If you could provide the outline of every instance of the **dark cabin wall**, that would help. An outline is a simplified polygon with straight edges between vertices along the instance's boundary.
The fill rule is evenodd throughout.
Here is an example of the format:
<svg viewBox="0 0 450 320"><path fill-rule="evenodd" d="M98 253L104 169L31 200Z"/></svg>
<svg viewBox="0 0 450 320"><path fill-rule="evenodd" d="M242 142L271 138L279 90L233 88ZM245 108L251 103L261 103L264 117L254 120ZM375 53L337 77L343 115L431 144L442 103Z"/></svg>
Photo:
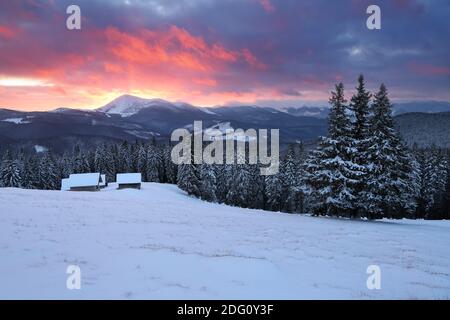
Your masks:
<svg viewBox="0 0 450 320"><path fill-rule="evenodd" d="M98 191L99 189L99 187L95 186L90 186L86 187L72 187L71 186L70 191Z"/></svg>
<svg viewBox="0 0 450 320"><path fill-rule="evenodd" d="M118 189L123 189L130 188L137 189L141 189L141 183L136 183L138 184L120 184L118 185Z"/></svg>

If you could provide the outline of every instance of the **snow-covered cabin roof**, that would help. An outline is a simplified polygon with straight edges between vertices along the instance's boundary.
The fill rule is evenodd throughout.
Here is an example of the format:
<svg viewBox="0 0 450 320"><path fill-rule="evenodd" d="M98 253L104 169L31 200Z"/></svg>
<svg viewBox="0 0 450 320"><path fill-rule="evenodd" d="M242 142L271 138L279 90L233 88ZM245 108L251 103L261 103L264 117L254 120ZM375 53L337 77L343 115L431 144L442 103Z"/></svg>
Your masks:
<svg viewBox="0 0 450 320"><path fill-rule="evenodd" d="M99 186L106 186L106 176L105 174L101 174L100 176L101 178L101 182L100 180Z"/></svg>
<svg viewBox="0 0 450 320"><path fill-rule="evenodd" d="M81 174L71 174L69 178L69 180L70 188L75 187L81 187L98 186L100 181L100 173L85 173Z"/></svg>
<svg viewBox="0 0 450 320"><path fill-rule="evenodd" d="M118 184L132 184L141 183L141 173L120 173L122 174L117 174L117 178L116 180Z"/></svg>
<svg viewBox="0 0 450 320"><path fill-rule="evenodd" d="M66 191L70 190L70 185L69 178L65 178L67 179L62 179L61 182L61 191Z"/></svg>

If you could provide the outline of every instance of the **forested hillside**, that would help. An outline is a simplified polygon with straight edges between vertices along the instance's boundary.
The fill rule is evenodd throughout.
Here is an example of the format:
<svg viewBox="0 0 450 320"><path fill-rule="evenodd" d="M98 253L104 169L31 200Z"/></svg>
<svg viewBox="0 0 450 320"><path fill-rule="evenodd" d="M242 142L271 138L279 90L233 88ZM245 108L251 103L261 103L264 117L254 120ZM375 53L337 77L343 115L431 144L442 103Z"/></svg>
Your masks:
<svg viewBox="0 0 450 320"><path fill-rule="evenodd" d="M406 143L411 146L416 143L421 147L428 147L434 144L439 147L444 148L450 148L450 112L444 112L440 113L410 113L399 115L395 119L396 128L401 134Z"/></svg>

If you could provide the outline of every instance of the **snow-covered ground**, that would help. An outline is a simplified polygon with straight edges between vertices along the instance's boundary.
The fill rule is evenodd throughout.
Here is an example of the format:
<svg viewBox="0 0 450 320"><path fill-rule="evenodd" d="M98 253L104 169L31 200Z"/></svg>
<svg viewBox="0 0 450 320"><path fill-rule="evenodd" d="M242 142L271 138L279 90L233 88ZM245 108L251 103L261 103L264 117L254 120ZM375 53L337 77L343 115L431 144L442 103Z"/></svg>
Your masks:
<svg viewBox="0 0 450 320"><path fill-rule="evenodd" d="M15 123L16 124L26 124L31 122L23 119L25 118L7 118L9 119L4 119L0 121Z"/></svg>
<svg viewBox="0 0 450 320"><path fill-rule="evenodd" d="M188 197L174 185L144 184L142 190L114 190L114 186L96 193L0 189L0 298L44 298L77 299L81 298L156 299L172 298L189 299L203 298L266 299L342 298L359 299L373 298L430 299L450 299L450 221L389 221L375 222L342 220L248 210L207 203ZM81 290L67 290L66 283L68 265L78 265L81 269ZM381 269L381 290L369 290L366 286L368 265L378 265Z"/></svg>

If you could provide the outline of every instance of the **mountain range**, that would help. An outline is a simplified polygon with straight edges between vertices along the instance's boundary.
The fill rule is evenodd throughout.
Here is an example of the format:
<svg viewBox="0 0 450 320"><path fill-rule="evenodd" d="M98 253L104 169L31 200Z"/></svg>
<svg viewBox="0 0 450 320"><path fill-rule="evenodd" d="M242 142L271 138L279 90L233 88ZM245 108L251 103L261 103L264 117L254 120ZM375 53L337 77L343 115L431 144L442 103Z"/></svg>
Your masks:
<svg viewBox="0 0 450 320"><path fill-rule="evenodd" d="M203 128L229 128L280 129L280 138L282 145L297 141L303 141L307 144L313 144L318 136L326 134L328 107L273 108L253 106L225 106L210 108L203 108L184 103L174 103L159 99L146 99L124 94L102 107L92 110L61 108L46 112L27 112L4 109L0 109L0 148L22 148L39 152L50 148L58 152L62 152L73 147L75 143L92 146L105 142L112 142L155 139L167 141L175 128L191 128L194 121L203 120ZM434 102L424 102L420 108L421 103L399 104L394 107L395 120L400 131L410 145L415 142L424 147L433 143L443 147L450 147L450 103ZM438 114L428 112L439 112L448 111ZM405 113L409 110L415 113ZM418 109L423 113L417 113Z"/></svg>

